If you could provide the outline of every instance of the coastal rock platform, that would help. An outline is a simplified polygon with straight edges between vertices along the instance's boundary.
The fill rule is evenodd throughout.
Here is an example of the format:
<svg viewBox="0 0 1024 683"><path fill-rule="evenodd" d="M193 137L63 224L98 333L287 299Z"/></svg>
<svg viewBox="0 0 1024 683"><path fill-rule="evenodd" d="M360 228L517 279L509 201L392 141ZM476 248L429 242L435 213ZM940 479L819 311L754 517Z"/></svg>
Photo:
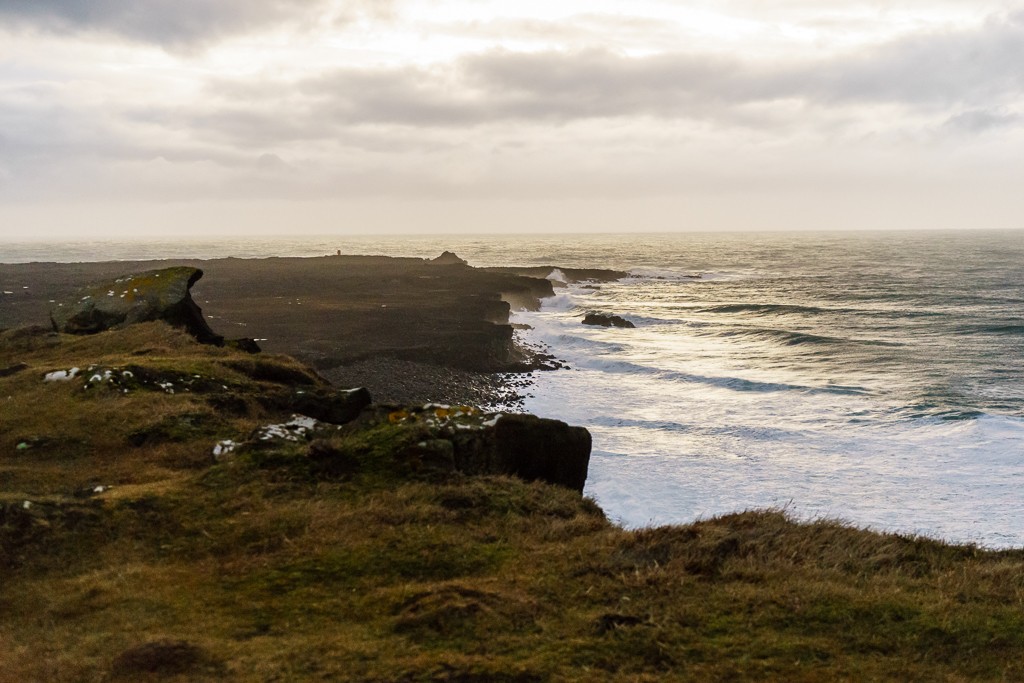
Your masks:
<svg viewBox="0 0 1024 683"><path fill-rule="evenodd" d="M518 307L538 307L541 298L553 295L552 282L543 277L551 268L527 275L468 267L450 256L437 263L422 259L375 256L330 256L314 258L223 259L178 261L0 264L0 284L15 295L0 298L0 329L32 324L46 325L54 304L74 296L84 286L134 273L174 267L201 268L205 277L193 283L191 293L210 327L226 337L251 337L266 352L291 354L341 385L364 385L376 396L414 402L502 403L502 391L491 373L525 371L539 364L532 353L517 346L509 322L510 300ZM432 390L440 374L435 368L454 371L459 377L458 385ZM394 373L382 367L404 362L407 373ZM587 271L586 276L616 276L612 271Z"/></svg>

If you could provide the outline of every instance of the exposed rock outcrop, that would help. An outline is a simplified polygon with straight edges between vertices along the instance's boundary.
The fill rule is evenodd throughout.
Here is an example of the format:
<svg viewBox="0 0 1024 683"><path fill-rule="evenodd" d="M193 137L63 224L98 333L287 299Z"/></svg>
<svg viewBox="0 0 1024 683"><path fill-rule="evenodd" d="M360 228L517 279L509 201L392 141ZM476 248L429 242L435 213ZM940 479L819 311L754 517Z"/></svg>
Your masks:
<svg viewBox="0 0 1024 683"><path fill-rule="evenodd" d="M509 474L528 480L539 480L576 490L582 493L586 479L591 449L591 435L585 428L570 426L563 422L524 414L503 415L493 420L494 424L476 432L469 431L457 432L452 437L455 465L458 470L470 474Z"/></svg>
<svg viewBox="0 0 1024 683"><path fill-rule="evenodd" d="M364 409L357 420L345 428L296 413L289 422L260 427L244 443L221 441L214 449L215 460L229 453L267 452L309 441L308 457L320 473L350 475L365 467L380 469L382 461L363 463L348 450L335 447L329 439L340 434L374 433L380 426L391 432L387 469L401 475L444 479L455 473L474 475L511 475L527 480L540 480L582 493L587 477L591 447L591 434L584 428L570 426L560 421L522 414L485 413L473 407L429 404L423 406L407 407L376 405Z"/></svg>
<svg viewBox="0 0 1024 683"><path fill-rule="evenodd" d="M371 402L370 392L364 388L358 388L347 390L341 390L324 387L298 390L293 394L289 408L297 413L309 416L323 422L338 425L345 424L355 419Z"/></svg>
<svg viewBox="0 0 1024 683"><path fill-rule="evenodd" d="M608 327L635 328L635 324L628 320L617 315L610 315L594 313L588 313L581 324Z"/></svg>
<svg viewBox="0 0 1024 683"><path fill-rule="evenodd" d="M389 409L383 406L367 412L370 421L382 419L385 410L388 422L423 426L429 430L431 438L418 443L414 457L426 459L443 469L451 469L468 474L501 474L517 476L527 480L540 480L582 492L587 476L591 447L591 435L585 428L570 426L563 422L524 414L490 414L468 407L451 407L431 404L418 408Z"/></svg>
<svg viewBox="0 0 1024 683"><path fill-rule="evenodd" d="M467 261L459 257L455 253L446 250L439 256L428 261L429 263L437 265L468 265Z"/></svg>
<svg viewBox="0 0 1024 683"><path fill-rule="evenodd" d="M78 292L75 299L57 303L51 310L51 322L56 331L73 334L92 334L123 325L159 320L184 328L201 342L222 345L225 339L213 332L203 317L201 310L191 297L190 289L203 275L203 270L189 267L174 267L123 276L111 281L86 286Z"/></svg>

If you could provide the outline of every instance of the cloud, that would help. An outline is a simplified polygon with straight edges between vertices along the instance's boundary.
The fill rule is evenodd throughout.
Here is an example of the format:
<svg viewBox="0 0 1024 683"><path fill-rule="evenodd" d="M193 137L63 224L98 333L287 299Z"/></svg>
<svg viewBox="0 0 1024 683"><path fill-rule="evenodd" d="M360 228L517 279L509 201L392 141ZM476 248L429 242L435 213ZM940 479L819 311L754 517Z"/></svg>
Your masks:
<svg viewBox="0 0 1024 683"><path fill-rule="evenodd" d="M944 142L967 149L978 136L978 167L998 152L988 131L1008 132L1006 150L1019 151L1024 100L1024 16L1010 13L958 31L930 31L843 53L814 54L801 49L775 59L692 49L654 54L630 54L611 49L485 50L427 64L368 60L325 70L323 55L291 69L270 63L239 71L217 71L195 54L162 56L158 70L80 70L66 77L55 69L0 89L0 156L9 176L0 186L3 198L63 196L169 198L372 196L376 194L445 196L469 193L519 197L675 193L684 185L697 193L799 186L802 178L849 187L852 178L914 174L923 164L893 171L900 154L925 159ZM63 2L64 30L105 30L155 41L200 41L255 26L298 2L203 5L224 20L204 28L128 27L128 4ZM38 13L58 3L42 0ZM84 16L71 22L71 7Z"/></svg>
<svg viewBox="0 0 1024 683"><path fill-rule="evenodd" d="M560 126L588 120L644 118L705 123L722 128L751 128L765 135L798 125L811 129L819 123L856 125L860 112L882 108L902 112L901 120L952 118L963 112L990 111L1024 101L1024 14L1002 16L970 30L911 36L875 48L834 57L760 61L698 53L671 53L636 57L605 50L519 52L496 50L467 55L449 63L425 67L344 68L292 81L235 82L219 80L209 84L204 103L184 115L196 131L230 144L274 143L333 138L351 132L354 127L403 127L420 131L515 125ZM956 125L977 130L1000 123L995 117L968 113ZM278 102L288 102L288 112L280 111Z"/></svg>
<svg viewBox="0 0 1024 683"><path fill-rule="evenodd" d="M983 133L988 131L1018 126L1024 123L1024 118L1021 114L1000 109L993 110L985 109L974 109L959 113L950 117L944 122L943 127L952 131L969 134Z"/></svg>
<svg viewBox="0 0 1024 683"><path fill-rule="evenodd" d="M153 43L166 47L178 48L202 44L227 36L270 26L287 21L299 21L316 17L324 8L324 0L5 0L0 6L0 21L56 33L94 32L115 35L135 41Z"/></svg>

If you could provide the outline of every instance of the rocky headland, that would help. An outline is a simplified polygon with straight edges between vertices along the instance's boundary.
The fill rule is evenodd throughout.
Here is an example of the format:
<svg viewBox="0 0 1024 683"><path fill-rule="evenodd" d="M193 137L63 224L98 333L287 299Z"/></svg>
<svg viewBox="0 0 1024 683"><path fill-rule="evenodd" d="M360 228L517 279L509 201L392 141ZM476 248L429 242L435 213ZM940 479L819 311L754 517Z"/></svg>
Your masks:
<svg viewBox="0 0 1024 683"><path fill-rule="evenodd" d="M190 317L195 325L208 324L222 337L251 339L269 353L286 353L305 362L336 384L366 386L378 399L399 402L460 402L498 404L516 401L514 388L496 379L495 373L524 371L550 364L550 359L517 345L508 319L511 308L536 308L541 298L553 295L552 267L513 269L481 269L468 266L451 253L433 260L363 256L135 262L0 264L0 284L16 294L0 298L0 328L46 323L57 311L59 327L74 305L86 296L86 310L76 313L84 330L110 314L104 311L124 304L137 288L117 279L166 268L201 270L201 278L190 282L192 299L202 310L202 318ZM614 271L565 269L566 276L583 279L612 280L623 275ZM146 319L137 309L131 319Z"/></svg>

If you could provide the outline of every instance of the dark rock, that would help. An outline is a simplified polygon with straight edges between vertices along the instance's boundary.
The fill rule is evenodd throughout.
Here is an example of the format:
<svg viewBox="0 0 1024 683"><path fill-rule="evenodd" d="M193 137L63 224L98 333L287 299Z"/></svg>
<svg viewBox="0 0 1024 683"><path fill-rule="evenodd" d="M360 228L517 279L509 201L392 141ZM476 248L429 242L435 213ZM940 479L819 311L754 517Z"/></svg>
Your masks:
<svg viewBox="0 0 1024 683"><path fill-rule="evenodd" d="M467 261L459 257L455 253L446 250L439 256L428 261L428 263L439 265L468 265Z"/></svg>
<svg viewBox="0 0 1024 683"><path fill-rule="evenodd" d="M504 474L517 476L527 480L539 480L573 489L582 493L586 479L591 449L591 434L584 428L570 426L563 422L524 414L504 415L480 431L457 432L452 436L456 468L468 474Z"/></svg>
<svg viewBox="0 0 1024 683"><path fill-rule="evenodd" d="M594 313L588 313L582 322L583 324L607 327L636 328L633 323L617 315L609 315Z"/></svg>
<svg viewBox="0 0 1024 683"><path fill-rule="evenodd" d="M359 388L348 390L340 390L324 388L297 391L294 395L289 409L296 413L312 417L320 421L338 425L345 424L355 419L365 407L369 406L372 400L371 396L368 390L364 388Z"/></svg>
<svg viewBox="0 0 1024 683"><path fill-rule="evenodd" d="M215 334L207 324L198 305L191 299L190 288L203 276L203 271L189 267L176 267L124 276L111 281L90 285L79 290L74 299L64 301L50 309L51 322L56 331L74 334L91 334L129 324L158 320L163 320L175 326L184 328L200 342L218 345L223 345L223 337Z"/></svg>

